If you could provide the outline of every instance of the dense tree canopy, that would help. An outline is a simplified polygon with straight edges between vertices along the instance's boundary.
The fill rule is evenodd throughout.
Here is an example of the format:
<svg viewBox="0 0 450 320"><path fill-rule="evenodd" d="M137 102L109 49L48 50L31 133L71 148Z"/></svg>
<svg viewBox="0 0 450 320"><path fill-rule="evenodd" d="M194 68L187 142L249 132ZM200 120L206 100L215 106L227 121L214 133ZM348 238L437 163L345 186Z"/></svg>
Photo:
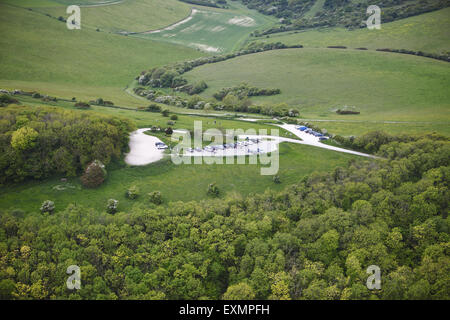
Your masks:
<svg viewBox="0 0 450 320"><path fill-rule="evenodd" d="M346 168L336 168L334 172L312 174L282 192L269 191L244 198L237 195L200 202L170 203L164 206L138 205L128 212L118 212L114 215L72 205L65 209L49 215L38 212L25 214L18 210L0 213L0 295L5 298L28 299L52 299L59 298L82 299L221 299L249 298L262 299L450 299L450 221L448 215L450 142L446 139L431 134L425 137L413 137L406 141L394 141L379 145L378 153L387 160L351 161ZM382 290L371 291L366 288L367 268L371 265L379 266L382 273ZM71 291L66 288L66 268L78 264L81 268L81 290Z"/></svg>
<svg viewBox="0 0 450 320"><path fill-rule="evenodd" d="M112 158L119 158L128 147L129 132L134 129L134 125L129 120L113 117L109 117L93 113L82 113L50 107L31 108L25 107L8 107L0 109L0 184L32 178L39 179L48 177L54 174L63 174L69 176L73 176L83 171L89 163L98 159L107 165Z"/></svg>

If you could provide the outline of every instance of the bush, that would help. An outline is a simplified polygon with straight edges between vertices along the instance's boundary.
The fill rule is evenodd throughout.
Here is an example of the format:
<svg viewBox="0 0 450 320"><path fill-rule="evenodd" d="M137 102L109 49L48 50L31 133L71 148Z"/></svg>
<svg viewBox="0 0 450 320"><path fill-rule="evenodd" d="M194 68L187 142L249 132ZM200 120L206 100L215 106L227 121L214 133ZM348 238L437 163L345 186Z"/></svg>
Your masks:
<svg viewBox="0 0 450 320"><path fill-rule="evenodd" d="M77 102L74 106L77 108L83 109L87 109L91 107L89 103L83 102L79 101L81 102Z"/></svg>
<svg viewBox="0 0 450 320"><path fill-rule="evenodd" d="M162 204L162 197L160 192L158 191L154 191L148 194L150 202L154 204L158 205Z"/></svg>
<svg viewBox="0 0 450 320"><path fill-rule="evenodd" d="M139 195L139 190L137 186L131 186L126 192L126 197L132 200L136 199Z"/></svg>
<svg viewBox="0 0 450 320"><path fill-rule="evenodd" d="M107 205L107 209L106 207L107 212L111 214L115 214L116 213L118 209L119 201L114 199L109 199Z"/></svg>
<svg viewBox="0 0 450 320"><path fill-rule="evenodd" d="M172 126L176 123L175 122L171 120L170 119L167 123L167 125Z"/></svg>
<svg viewBox="0 0 450 320"><path fill-rule="evenodd" d="M152 104L148 106L146 110L146 111L153 112L161 112L161 107L159 105L155 104Z"/></svg>
<svg viewBox="0 0 450 320"><path fill-rule="evenodd" d="M161 113L164 117L168 117L169 115L169 110L166 109L161 112Z"/></svg>
<svg viewBox="0 0 450 320"><path fill-rule="evenodd" d="M18 100L13 98L7 94L1 94L0 97L0 106L3 106L11 104L18 104L19 102Z"/></svg>
<svg viewBox="0 0 450 320"><path fill-rule="evenodd" d="M344 106L344 107L337 110L336 113L342 115L356 114L360 114L360 111L359 111L355 109L357 108L353 107Z"/></svg>
<svg viewBox="0 0 450 320"><path fill-rule="evenodd" d="M173 133L173 129L170 127L169 127L165 129L165 134L168 135L172 135Z"/></svg>
<svg viewBox="0 0 450 320"><path fill-rule="evenodd" d="M41 98L41 95L38 93L36 92L32 94L32 98Z"/></svg>
<svg viewBox="0 0 450 320"><path fill-rule="evenodd" d="M280 184L281 182L281 180L279 176L277 175L276 174L273 178L273 182L277 184Z"/></svg>
<svg viewBox="0 0 450 320"><path fill-rule="evenodd" d="M55 206L53 201L47 200L43 202L40 208L41 213L53 213L54 209L55 211Z"/></svg>
<svg viewBox="0 0 450 320"><path fill-rule="evenodd" d="M101 185L104 181L106 177L107 173L105 167L103 163L97 160L95 160L89 165L87 167L84 174L82 175L81 180L82 183L85 187L90 188L95 188Z"/></svg>
<svg viewBox="0 0 450 320"><path fill-rule="evenodd" d="M174 121L178 120L178 116L175 114L174 114L169 118Z"/></svg>
<svg viewBox="0 0 450 320"><path fill-rule="evenodd" d="M215 183L210 183L212 184L209 184L207 192L207 195L215 197L218 197L220 192L218 187L217 187Z"/></svg>

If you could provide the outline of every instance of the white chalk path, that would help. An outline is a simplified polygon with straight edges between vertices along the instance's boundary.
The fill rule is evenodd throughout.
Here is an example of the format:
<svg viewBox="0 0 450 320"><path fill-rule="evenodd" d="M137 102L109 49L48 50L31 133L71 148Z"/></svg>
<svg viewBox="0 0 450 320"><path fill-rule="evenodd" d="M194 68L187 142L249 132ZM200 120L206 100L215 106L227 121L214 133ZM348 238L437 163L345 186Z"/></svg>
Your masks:
<svg viewBox="0 0 450 320"><path fill-rule="evenodd" d="M180 21L161 29L145 31L144 32L130 33L131 34L151 34L160 33L164 31L169 31L175 29L175 28L188 22L193 19L193 18L197 13L201 12L200 10L192 8L191 11L190 15L186 18Z"/></svg>

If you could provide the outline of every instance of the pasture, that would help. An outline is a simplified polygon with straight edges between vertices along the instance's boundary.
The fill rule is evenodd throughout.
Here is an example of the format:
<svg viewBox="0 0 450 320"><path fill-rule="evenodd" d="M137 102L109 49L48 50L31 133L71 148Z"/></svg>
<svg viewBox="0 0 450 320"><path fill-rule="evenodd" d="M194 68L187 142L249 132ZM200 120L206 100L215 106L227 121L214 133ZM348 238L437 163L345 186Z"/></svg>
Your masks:
<svg viewBox="0 0 450 320"><path fill-rule="evenodd" d="M440 10L387 23L382 23L382 30L369 30L365 28L350 31L344 28L319 28L310 30L298 31L291 31L283 33L273 34L256 39L256 41L267 42L277 42L279 41L288 45L301 44L307 47L323 48L329 46L338 45L353 48L364 47L370 49L386 48L401 49L406 49L431 53L443 54L450 52L450 7Z"/></svg>
<svg viewBox="0 0 450 320"><path fill-rule="evenodd" d="M131 96L123 90L139 72L151 66L156 66L201 56L201 53L186 47L177 46L172 44L128 37L96 31L86 28L79 30L67 30L65 23L36 12L16 7L0 2L2 17L0 24L0 61L0 88L35 91L66 98L76 97L81 100L88 100L100 97L113 101L117 104L137 107L142 105L142 101Z"/></svg>
<svg viewBox="0 0 450 320"><path fill-rule="evenodd" d="M88 6L81 8L82 27L93 29L99 29L103 31L114 32L120 32L124 31L135 32L140 32L167 26L188 16L190 12L190 5L176 0L125 0L123 1L110 1L111 5L107 5L95 6L95 1L78 2L79 4ZM40 7L38 11L57 17L67 17L66 10L66 6L73 4L73 2L64 0L56 2L53 6ZM107 1L98 1L100 3ZM65 3L65 6L60 5Z"/></svg>
<svg viewBox="0 0 450 320"><path fill-rule="evenodd" d="M199 79L205 80L209 87L202 95L210 97L219 89L246 82L253 86L264 88L280 88L282 94L268 97L258 97L251 99L257 104L272 104L284 102L297 107L300 111L301 117L309 119L331 119L385 121L430 122L429 129L433 127L432 123L437 122L449 123L450 117L449 93L450 77L450 65L445 62L414 56L368 51L329 49L287 49L267 52L244 56L218 63L198 67L184 75L189 81L194 82ZM337 115L336 110L346 105L355 107L362 113L358 115Z"/></svg>

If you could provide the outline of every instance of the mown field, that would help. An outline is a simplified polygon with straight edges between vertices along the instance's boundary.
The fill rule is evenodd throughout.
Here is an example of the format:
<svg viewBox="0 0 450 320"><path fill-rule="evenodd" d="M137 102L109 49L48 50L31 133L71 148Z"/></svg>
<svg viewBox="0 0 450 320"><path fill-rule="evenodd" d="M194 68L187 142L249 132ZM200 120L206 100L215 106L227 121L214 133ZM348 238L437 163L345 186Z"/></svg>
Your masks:
<svg viewBox="0 0 450 320"><path fill-rule="evenodd" d="M134 35L133 37L151 39L179 44L199 50L211 53L219 53L228 52L240 48L245 42L253 31L263 29L272 26L277 19L260 14L256 11L250 10L236 2L229 2L230 8L226 10L220 9L201 7L196 7L198 10L189 21L171 28L155 33Z"/></svg>
<svg viewBox="0 0 450 320"><path fill-rule="evenodd" d="M44 93L66 98L76 97L82 100L88 100L100 97L113 101L119 105L123 104L137 107L142 105L142 101L127 94L123 90L139 72L151 66L164 65L173 62L197 57L202 54L192 49L171 44L122 36L101 32L96 32L87 28L73 31L67 30L65 23L38 13L21 8L11 6L1 2L0 7L2 18L0 22L0 61L0 88L11 89L36 90Z"/></svg>
<svg viewBox="0 0 450 320"><path fill-rule="evenodd" d="M350 31L344 28L321 28L303 31L294 31L283 33L274 34L255 39L255 41L270 42L275 42L279 41L286 44L301 44L307 47L316 47L321 48L336 45L346 46L352 48L365 47L369 49L387 48L400 49L406 49L441 54L450 52L450 8L440 10L388 23L382 23L382 30L368 30L367 28Z"/></svg>
<svg viewBox="0 0 450 320"><path fill-rule="evenodd" d="M279 95L254 98L256 104L271 104L285 102L300 109L302 118L315 119L329 119L395 121L444 122L448 124L450 117L450 93L448 89L450 82L450 65L445 62L414 56L368 51L329 49L308 49L304 48L273 51L244 56L219 63L206 65L184 74L192 83L198 79L205 80L210 87L203 94L210 97L219 89L246 82L254 86L264 88L279 88L283 92ZM337 115L335 111L345 105L354 106L362 113L359 115ZM427 129L434 129L431 123Z"/></svg>

